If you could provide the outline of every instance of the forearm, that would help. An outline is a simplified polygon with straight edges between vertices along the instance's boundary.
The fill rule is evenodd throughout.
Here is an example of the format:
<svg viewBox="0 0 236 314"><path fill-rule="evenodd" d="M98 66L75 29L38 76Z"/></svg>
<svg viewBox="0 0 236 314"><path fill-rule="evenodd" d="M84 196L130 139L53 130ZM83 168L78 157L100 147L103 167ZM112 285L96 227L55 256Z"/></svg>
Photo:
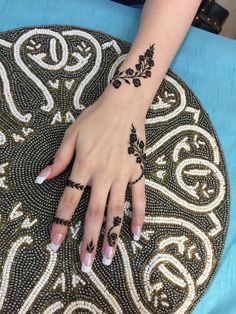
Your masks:
<svg viewBox="0 0 236 314"><path fill-rule="evenodd" d="M137 72L135 66L138 62L139 56L144 54L144 52L154 44L153 55L152 59L154 64L150 69L151 76L146 78L140 77L140 86L136 87L132 83L132 79L129 79L130 84L127 84L124 80L120 79L122 84L118 88L111 84L109 84L108 89L114 89L116 93L128 94L129 95L135 93L135 97L139 97L143 100L144 108L147 111L170 65L188 30L192 22L202 0L193 0L189 1L183 0L146 0L142 12L139 29L131 48L125 59L119 68L119 71L124 71L130 68Z"/></svg>

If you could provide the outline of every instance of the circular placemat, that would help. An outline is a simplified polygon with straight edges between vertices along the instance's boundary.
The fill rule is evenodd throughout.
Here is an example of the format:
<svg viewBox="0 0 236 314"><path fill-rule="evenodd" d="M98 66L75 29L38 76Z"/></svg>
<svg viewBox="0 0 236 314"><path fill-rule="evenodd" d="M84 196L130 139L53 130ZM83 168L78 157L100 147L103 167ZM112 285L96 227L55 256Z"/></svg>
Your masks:
<svg viewBox="0 0 236 314"><path fill-rule="evenodd" d="M90 186L86 188L74 215L67 238L57 253L50 252L48 248L51 222L72 167L72 162L63 173L39 186L33 182L40 170L48 164L59 146L66 129L82 111L99 97L130 49L131 44L107 34L86 28L53 25L16 29L0 34L0 207L0 262L2 271L0 275L0 313L113 313L118 314L129 313L189 313L209 284L220 258L227 228L229 211L229 185L223 153L215 131L207 114L189 87L169 69L155 96L146 117L146 148L147 162L145 171L147 203L145 221L140 241L133 241L130 226L132 209L130 189L126 194L124 223L122 227L117 251L112 264L108 267L102 264L101 250L104 226L98 244L97 257L90 273L82 273L78 253L78 244L82 240L84 218L90 194Z"/></svg>

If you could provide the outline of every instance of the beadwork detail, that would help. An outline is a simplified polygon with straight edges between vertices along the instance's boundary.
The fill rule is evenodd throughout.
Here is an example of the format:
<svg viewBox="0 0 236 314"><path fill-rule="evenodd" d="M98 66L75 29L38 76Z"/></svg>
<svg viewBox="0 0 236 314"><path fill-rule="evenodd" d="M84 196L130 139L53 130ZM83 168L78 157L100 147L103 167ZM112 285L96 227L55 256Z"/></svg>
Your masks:
<svg viewBox="0 0 236 314"><path fill-rule="evenodd" d="M194 94L185 83L169 69L148 110L145 121L146 147L139 146L135 127L131 129L132 139L129 146L139 155L143 156L140 166L144 165L146 199L145 218L139 242L133 240L130 228L133 211L131 188L126 191L121 230L118 241L114 226L121 226L121 217L114 220L110 232L110 244L118 243L116 257L109 267L104 267L98 254L91 273L82 273L78 264L78 245L83 239L84 222L90 195L90 189L85 189L68 228L68 233L59 252L55 254L49 250L49 231L56 207L65 188L65 182L72 170L72 163L60 174L40 187L34 184L34 178L55 154L68 127L84 109L91 105L103 92L115 71L126 57L131 47L130 43L101 32L72 26L37 26L0 33L0 109L4 114L0 115L0 278L0 313L72 313L149 314L190 313L213 277L223 249L229 216L229 184L223 152L215 131L207 114ZM94 243L89 240L88 249L92 251ZM98 253L102 250L102 241L98 241Z"/></svg>

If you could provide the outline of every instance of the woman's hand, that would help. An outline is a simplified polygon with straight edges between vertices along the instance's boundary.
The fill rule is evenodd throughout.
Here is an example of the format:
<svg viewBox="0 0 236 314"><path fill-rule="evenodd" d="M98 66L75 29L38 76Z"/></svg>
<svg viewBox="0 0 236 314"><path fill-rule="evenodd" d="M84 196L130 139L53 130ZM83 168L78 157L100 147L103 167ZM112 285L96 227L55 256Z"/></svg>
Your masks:
<svg viewBox="0 0 236 314"><path fill-rule="evenodd" d="M95 258L98 239L102 225L107 198L109 192L109 200L107 206L107 212L106 227L102 249L103 263L109 266L115 253L123 219L125 195L128 183L136 180L141 175L145 159L145 131L144 127L146 112L142 106L142 99L134 101L133 92L129 92L122 94L114 92L109 93L109 88L98 99L95 103L86 108L66 131L62 142L55 155L54 162L42 170L36 179L36 183L41 183L46 179L52 179L66 169L75 152L75 158L71 174L69 179L84 186L91 185L91 192L88 207L86 213L84 231L80 249L80 257L82 264L82 271L88 272ZM139 238L145 215L146 198L145 191L145 179L143 175L135 184L131 184L132 202L133 211L131 228L135 241ZM84 189L66 186L60 199L55 216L65 220L70 220L81 198ZM51 249L56 252L66 235L68 226L54 222L51 231Z"/></svg>

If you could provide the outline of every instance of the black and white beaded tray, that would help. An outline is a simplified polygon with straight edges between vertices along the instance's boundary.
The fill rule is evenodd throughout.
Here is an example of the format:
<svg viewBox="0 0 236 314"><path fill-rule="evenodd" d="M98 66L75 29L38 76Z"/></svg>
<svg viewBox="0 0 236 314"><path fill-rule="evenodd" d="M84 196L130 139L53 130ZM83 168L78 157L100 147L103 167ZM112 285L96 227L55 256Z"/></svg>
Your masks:
<svg viewBox="0 0 236 314"><path fill-rule="evenodd" d="M56 254L48 250L50 227L58 202L70 173L72 163L63 173L39 186L33 182L37 174L50 161L60 144L66 129L82 111L99 97L131 47L131 43L91 29L53 25L16 29L0 34L0 249L0 312L6 314L45 313L109 313L113 314L189 313L208 286L217 267L224 243L229 213L229 185L223 152L215 131L207 114L194 94L178 76L169 70L155 96L146 117L146 148L147 162L145 172L147 202L145 222L140 241L133 241L130 226L132 208L130 190L127 188L124 220L116 254L110 267L103 265L101 256L102 234L99 240L97 256L90 273L82 273L78 253L78 244L82 238L84 217L90 194L90 187L86 187L85 191L73 217L72 224L65 242Z"/></svg>

